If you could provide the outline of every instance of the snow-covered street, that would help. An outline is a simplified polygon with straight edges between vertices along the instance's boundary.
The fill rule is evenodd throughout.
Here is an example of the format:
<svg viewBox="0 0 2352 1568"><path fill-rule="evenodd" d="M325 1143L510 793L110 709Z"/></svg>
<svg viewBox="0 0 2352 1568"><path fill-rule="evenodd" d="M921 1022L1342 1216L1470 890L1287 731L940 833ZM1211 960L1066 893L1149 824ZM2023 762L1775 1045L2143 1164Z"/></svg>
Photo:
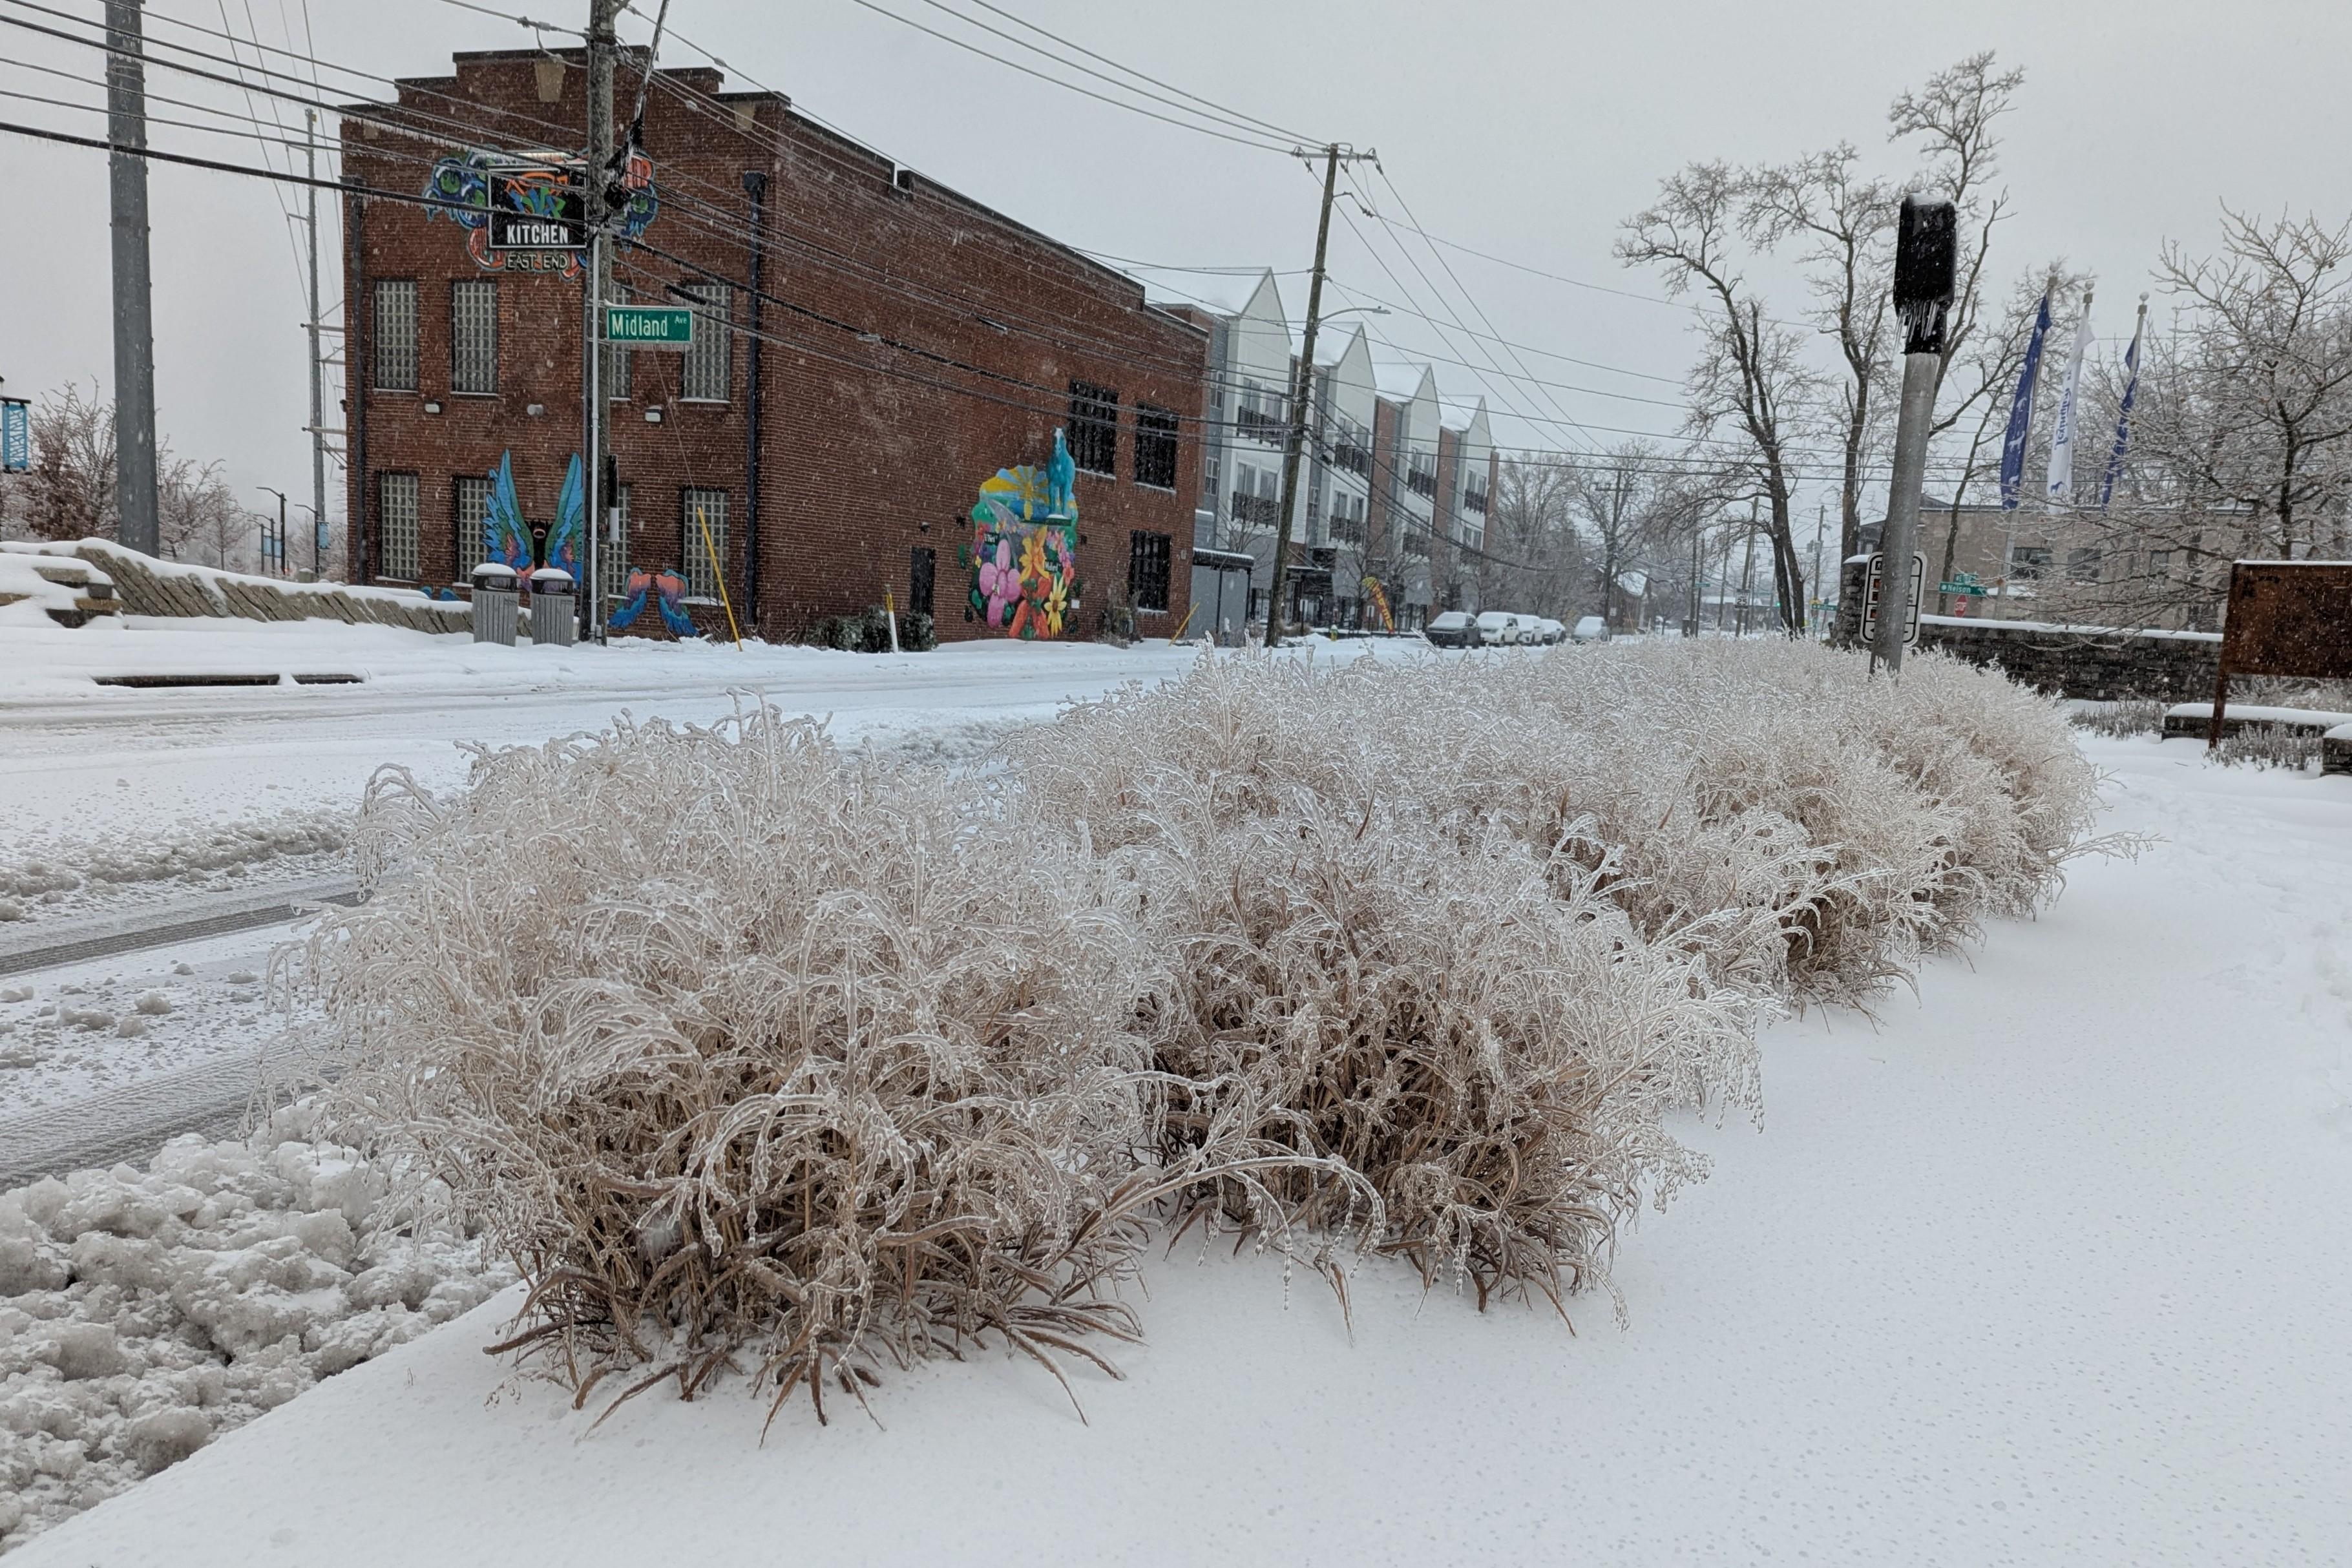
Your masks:
<svg viewBox="0 0 2352 1568"><path fill-rule="evenodd" d="M1090 1424L1081 1424L1049 1377L1001 1354L894 1376L873 1398L881 1427L851 1412L822 1429L796 1405L760 1440L763 1405L730 1387L688 1405L656 1390L604 1422L482 1355L516 1305L512 1295L320 1387L13 1555L24 1564L222 1564L331 1556L340 1563L769 1561L781 1549L818 1561L1433 1563L1490 1556L1587 1562L2278 1563L2337 1562L2352 1531L2352 1345L2340 1330L2352 1272L2352 779L2207 767L2193 746L2089 741L2112 779L2107 828L2161 835L2140 859L2078 862L2064 897L2035 924L1996 923L1970 955L1935 961L1871 1021L1837 1011L1784 1022L1765 1036L1767 1118L1686 1129L1717 1160L1714 1176L1642 1224L1615 1270L1628 1321L1591 1295L1574 1301L1575 1333L1543 1313L1423 1293L1402 1265L1371 1262L1355 1277L1352 1338L1324 1287L1259 1260L1181 1249L1150 1270L1151 1338L1116 1354L1127 1381L1072 1374Z"/></svg>

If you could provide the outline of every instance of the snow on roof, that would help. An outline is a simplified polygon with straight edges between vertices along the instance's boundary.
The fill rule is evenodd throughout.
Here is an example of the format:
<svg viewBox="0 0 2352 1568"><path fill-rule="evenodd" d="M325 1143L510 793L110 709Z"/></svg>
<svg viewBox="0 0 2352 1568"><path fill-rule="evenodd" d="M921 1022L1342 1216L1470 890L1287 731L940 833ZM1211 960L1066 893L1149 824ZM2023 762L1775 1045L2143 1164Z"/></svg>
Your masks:
<svg viewBox="0 0 2352 1568"><path fill-rule="evenodd" d="M1316 346L1316 362L1319 369L1334 367L1345 357L1356 340L1364 335L1364 328L1360 322L1325 323L1318 330ZM1303 324L1294 324L1292 333L1292 350L1295 357L1303 344Z"/></svg>
<svg viewBox="0 0 2352 1568"><path fill-rule="evenodd" d="M1639 570L1629 570L1618 574L1617 582L1620 589L1629 596L1639 598L1646 595L1647 582L1646 573Z"/></svg>
<svg viewBox="0 0 2352 1568"><path fill-rule="evenodd" d="M1218 316L1232 317L1241 315L1270 276L1270 271L1242 273L1186 272L1156 267L1129 267L1122 270L1145 287L1147 301L1157 304L1197 307Z"/></svg>
<svg viewBox="0 0 2352 1568"><path fill-rule="evenodd" d="M1465 433L1475 423L1479 414L1485 411L1483 397L1467 403L1457 401L1440 400L1440 420L1443 427L1457 434Z"/></svg>
<svg viewBox="0 0 2352 1568"><path fill-rule="evenodd" d="M1393 402L1410 402L1416 398L1424 382L1432 379L1431 368L1423 364L1387 361L1374 360L1374 378L1378 394Z"/></svg>

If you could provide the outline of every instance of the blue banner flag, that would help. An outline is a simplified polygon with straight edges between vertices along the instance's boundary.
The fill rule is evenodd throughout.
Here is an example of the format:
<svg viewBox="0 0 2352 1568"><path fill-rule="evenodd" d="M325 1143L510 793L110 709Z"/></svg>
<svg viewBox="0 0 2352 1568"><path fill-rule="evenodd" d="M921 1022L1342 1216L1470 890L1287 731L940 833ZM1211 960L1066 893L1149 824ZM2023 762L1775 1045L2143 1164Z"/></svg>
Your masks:
<svg viewBox="0 0 2352 1568"><path fill-rule="evenodd" d="M28 471L30 465L29 408L23 400L0 400L0 471L17 472Z"/></svg>
<svg viewBox="0 0 2352 1568"><path fill-rule="evenodd" d="M2129 444L2132 411L2136 399L2147 308L2144 301L2139 309L2139 319L2126 359L2126 383L2120 401L2116 433L2103 480L2099 506L2104 512L2107 507L2116 484L2123 470Z"/></svg>
<svg viewBox="0 0 2352 1568"><path fill-rule="evenodd" d="M2045 336L2051 322L2050 297L2045 290L2025 353L2003 445L2000 481L2000 500L2003 510L2014 509L2019 503L2027 446L2030 437L2039 367Z"/></svg>

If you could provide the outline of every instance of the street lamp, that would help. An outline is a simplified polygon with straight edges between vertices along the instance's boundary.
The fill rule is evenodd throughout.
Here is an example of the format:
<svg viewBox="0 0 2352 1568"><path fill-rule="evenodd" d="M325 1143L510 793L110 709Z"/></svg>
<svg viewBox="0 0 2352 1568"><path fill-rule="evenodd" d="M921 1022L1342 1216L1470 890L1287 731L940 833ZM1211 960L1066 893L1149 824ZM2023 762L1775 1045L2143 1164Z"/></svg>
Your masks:
<svg viewBox="0 0 2352 1568"><path fill-rule="evenodd" d="M285 573L285 518L288 497L286 493L272 486L262 485L255 487L276 496L278 503L278 511L276 538L280 576ZM269 552L265 539L264 556L266 559ZM265 518L264 530L267 536L268 527Z"/></svg>

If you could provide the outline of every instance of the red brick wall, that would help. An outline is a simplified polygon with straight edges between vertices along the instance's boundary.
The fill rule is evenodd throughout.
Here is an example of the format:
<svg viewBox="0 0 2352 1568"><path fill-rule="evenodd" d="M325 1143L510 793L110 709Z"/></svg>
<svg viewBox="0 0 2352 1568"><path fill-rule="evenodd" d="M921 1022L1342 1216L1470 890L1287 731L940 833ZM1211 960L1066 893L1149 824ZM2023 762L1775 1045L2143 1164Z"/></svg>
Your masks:
<svg viewBox="0 0 2352 1568"><path fill-rule="evenodd" d="M1118 389L1121 408L1117 475L1079 475L1081 616L1072 634L1092 635L1103 609L1125 601L1130 532L1159 531L1171 538L1169 613L1139 618L1142 634L1171 632L1188 611L1192 502L1199 490L1206 333L1144 306L1140 287L797 117L772 94L720 94L718 71L683 70L662 76L723 101L714 108L657 89L648 99L644 140L665 204L643 240L677 261L622 250L614 275L641 302L660 303L665 283L701 281L688 262L742 285L751 271L744 171L768 174L757 607L744 602L748 373L754 340L734 333L728 403L686 403L677 398L680 355L635 350L631 400L614 404L613 444L621 482L631 486L631 561L645 566L681 560L680 489L699 485L730 492L730 586L745 618L769 637L792 637L816 617L858 611L893 589L904 608L913 548L936 550L935 618L941 639L991 633L963 615L970 572L957 559L979 484L1002 467L1046 461L1074 379ZM575 277L482 271L466 250L467 230L420 207L366 200L346 262L355 434L351 517L376 527L373 474L405 470L419 474L423 576L442 583L462 575L479 545L452 538L456 477L488 473L509 448L526 516L551 517L566 461L582 444L581 284ZM584 74L566 68L552 102L540 99L541 55L459 55L455 78L402 83L403 109L425 140L345 121L345 172L358 184L421 192L433 158L458 150L434 116L483 128L468 145L518 150L576 144L584 118ZM449 284L478 277L500 279L500 393L488 398L449 396ZM419 392L369 392L367 291L383 277L419 280ZM1181 419L1176 486L1165 491L1134 482L1137 403L1173 410ZM738 287L734 325L748 327L751 300Z"/></svg>

